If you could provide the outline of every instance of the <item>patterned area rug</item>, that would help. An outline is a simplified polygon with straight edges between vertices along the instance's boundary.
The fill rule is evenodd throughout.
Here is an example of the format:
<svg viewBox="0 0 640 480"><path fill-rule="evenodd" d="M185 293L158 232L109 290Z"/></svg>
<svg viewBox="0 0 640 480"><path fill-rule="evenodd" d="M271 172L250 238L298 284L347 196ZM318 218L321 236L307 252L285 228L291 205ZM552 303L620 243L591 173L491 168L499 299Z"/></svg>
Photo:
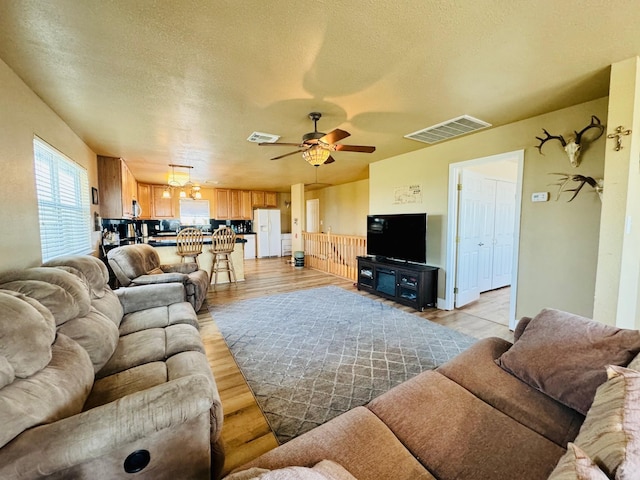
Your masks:
<svg viewBox="0 0 640 480"><path fill-rule="evenodd" d="M224 338L278 439L283 443L356 406L363 405L382 393L425 370L434 368L469 347L475 339L417 316L337 287L322 287L242 301L225 305L211 305L209 309Z"/></svg>

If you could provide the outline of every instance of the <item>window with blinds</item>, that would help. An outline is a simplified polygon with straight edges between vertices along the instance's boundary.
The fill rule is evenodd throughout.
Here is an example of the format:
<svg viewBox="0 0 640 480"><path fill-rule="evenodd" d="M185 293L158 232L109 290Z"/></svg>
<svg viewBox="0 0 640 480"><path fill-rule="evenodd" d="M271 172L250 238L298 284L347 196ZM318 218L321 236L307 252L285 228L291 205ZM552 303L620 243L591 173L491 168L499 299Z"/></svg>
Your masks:
<svg viewBox="0 0 640 480"><path fill-rule="evenodd" d="M42 259L43 263L57 256L72 254L86 254L91 252L91 224L88 176L85 169L40 139L34 138L35 177L38 202Z"/></svg>

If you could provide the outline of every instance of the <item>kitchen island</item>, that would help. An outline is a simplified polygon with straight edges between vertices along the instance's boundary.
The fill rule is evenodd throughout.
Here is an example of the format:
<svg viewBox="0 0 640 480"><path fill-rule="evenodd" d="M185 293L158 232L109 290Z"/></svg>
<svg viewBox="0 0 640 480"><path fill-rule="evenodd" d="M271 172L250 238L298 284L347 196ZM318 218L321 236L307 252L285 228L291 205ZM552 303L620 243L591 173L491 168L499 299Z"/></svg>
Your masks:
<svg viewBox="0 0 640 480"><path fill-rule="evenodd" d="M161 237L150 237L148 243L156 249L160 258L161 264L173 264L181 262L181 257L176 254L176 236L163 236ZM234 250L231 255L237 281L244 281L244 244L247 240L237 238ZM203 251L198 257L198 262L201 269L206 270L210 277L213 263L213 255L210 251L211 245L211 237L204 239ZM218 274L218 283L230 283L228 272L222 272Z"/></svg>

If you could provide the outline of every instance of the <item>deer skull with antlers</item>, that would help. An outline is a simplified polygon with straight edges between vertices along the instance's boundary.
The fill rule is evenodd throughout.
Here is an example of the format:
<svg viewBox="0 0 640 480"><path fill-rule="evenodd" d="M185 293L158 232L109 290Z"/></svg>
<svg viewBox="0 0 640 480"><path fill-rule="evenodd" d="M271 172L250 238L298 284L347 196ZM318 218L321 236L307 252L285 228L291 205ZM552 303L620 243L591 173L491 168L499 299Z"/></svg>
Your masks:
<svg viewBox="0 0 640 480"><path fill-rule="evenodd" d="M578 167L580 160L579 156L581 151L583 134L594 127L599 130L598 135L590 141L596 141L604 132L604 127L599 119L594 114L591 118L591 123L581 130L580 132L574 131L575 137L571 141L567 142L562 135L552 135L545 129L542 130L546 134L546 138L536 137L541 143L536 147L542 155L542 146L549 140L559 140L568 156L572 167Z"/></svg>

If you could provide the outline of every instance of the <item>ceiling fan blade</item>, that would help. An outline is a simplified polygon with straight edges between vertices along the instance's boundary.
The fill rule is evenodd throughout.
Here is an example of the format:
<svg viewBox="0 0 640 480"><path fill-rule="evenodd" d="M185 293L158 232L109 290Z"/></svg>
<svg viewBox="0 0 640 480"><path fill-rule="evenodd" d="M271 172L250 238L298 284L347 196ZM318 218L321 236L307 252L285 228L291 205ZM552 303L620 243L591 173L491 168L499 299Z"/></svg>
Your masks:
<svg viewBox="0 0 640 480"><path fill-rule="evenodd" d="M338 129L334 129L334 130L328 133L319 139L318 138L318 142L328 144L332 144L350 136L350 133L343 130Z"/></svg>
<svg viewBox="0 0 640 480"><path fill-rule="evenodd" d="M353 152L372 153L376 150L374 146L371 146L345 145L339 144L334 146L336 151L349 151Z"/></svg>
<svg viewBox="0 0 640 480"><path fill-rule="evenodd" d="M325 165L328 164L335 162L335 159L331 156L330 155L324 163Z"/></svg>
<svg viewBox="0 0 640 480"><path fill-rule="evenodd" d="M300 146L300 144L298 143L280 143L266 142L262 142L257 145L262 146Z"/></svg>
<svg viewBox="0 0 640 480"><path fill-rule="evenodd" d="M271 158L270 160L275 160L283 158L291 155L305 151L307 149L301 149L299 150L293 151L286 154Z"/></svg>

